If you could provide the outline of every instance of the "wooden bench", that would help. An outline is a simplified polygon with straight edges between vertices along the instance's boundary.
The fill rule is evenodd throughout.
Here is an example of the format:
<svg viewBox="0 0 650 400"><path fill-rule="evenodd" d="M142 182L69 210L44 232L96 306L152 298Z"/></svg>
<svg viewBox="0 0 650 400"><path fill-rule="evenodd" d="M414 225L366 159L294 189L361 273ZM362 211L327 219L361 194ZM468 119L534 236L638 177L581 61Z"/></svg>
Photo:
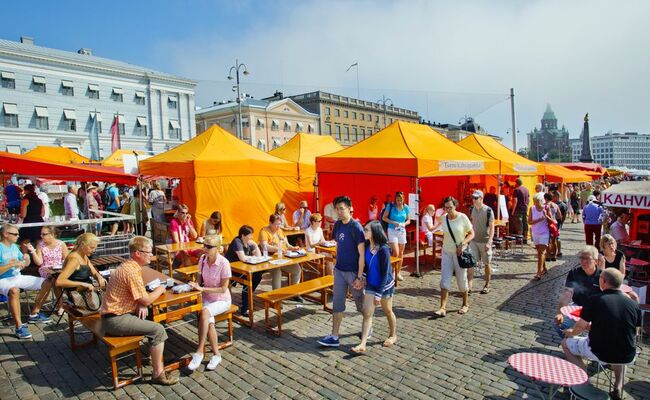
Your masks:
<svg viewBox="0 0 650 400"><path fill-rule="evenodd" d="M266 329L277 336L281 336L282 330L282 301L295 297L318 291L321 291L321 303L323 304L324 310L328 311L327 302L327 289L333 286L334 280L333 276L329 275L318 278L258 294L256 297L264 302L265 310L265 319ZM278 321L277 326L277 330L272 328L269 319L269 310L270 306L275 308Z"/></svg>
<svg viewBox="0 0 650 400"><path fill-rule="evenodd" d="M111 365L114 390L115 389L122 387L141 379L143 376L142 357L140 347L140 343L144 338L144 336L129 336L115 337L105 336L102 329L102 321L101 316L97 313L80 317L69 305L64 305L63 308L68 314L69 333L71 340L71 348L74 350L92 344L96 344L98 338L108 347L109 358ZM117 357L128 352L134 352L136 359L136 374L129 378L121 380L118 376L117 360L125 357ZM75 338L74 325L75 321L79 321L82 325L92 333L93 338L86 342L81 344L77 343Z"/></svg>
<svg viewBox="0 0 650 400"><path fill-rule="evenodd" d="M178 278L187 282L194 281L196 280L196 275L198 274L199 270L198 265L192 265L190 266L177 268L173 271L181 276Z"/></svg>

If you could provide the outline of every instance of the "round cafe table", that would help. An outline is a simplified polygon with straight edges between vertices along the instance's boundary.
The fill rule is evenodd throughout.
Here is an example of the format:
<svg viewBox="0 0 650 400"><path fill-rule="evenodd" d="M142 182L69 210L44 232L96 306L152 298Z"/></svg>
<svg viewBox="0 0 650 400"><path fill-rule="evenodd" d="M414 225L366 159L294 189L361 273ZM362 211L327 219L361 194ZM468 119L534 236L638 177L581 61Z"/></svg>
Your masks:
<svg viewBox="0 0 650 400"><path fill-rule="evenodd" d="M588 379L586 372L577 366L567 361L554 356L544 354L523 352L511 355L507 361L514 369L530 378L534 382L542 382L550 385L548 396L544 395L538 386L535 387L542 398L552 399L561 386L572 386L585 383Z"/></svg>
<svg viewBox="0 0 650 400"><path fill-rule="evenodd" d="M560 311L563 315L572 320L577 322L581 318L571 314L574 312L582 309L582 306L572 305L568 305L561 308Z"/></svg>

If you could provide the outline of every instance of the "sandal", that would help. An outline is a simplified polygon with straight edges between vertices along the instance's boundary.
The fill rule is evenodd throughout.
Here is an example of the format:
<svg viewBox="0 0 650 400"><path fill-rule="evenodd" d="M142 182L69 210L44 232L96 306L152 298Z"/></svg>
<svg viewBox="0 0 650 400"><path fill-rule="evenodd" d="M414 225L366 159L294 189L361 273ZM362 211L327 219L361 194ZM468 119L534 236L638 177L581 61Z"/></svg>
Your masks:
<svg viewBox="0 0 650 400"><path fill-rule="evenodd" d="M367 349L360 349L360 347L359 346L355 346L350 349L351 351L352 352L356 354L365 354L366 350Z"/></svg>
<svg viewBox="0 0 650 400"><path fill-rule="evenodd" d="M396 343L397 339L397 338L392 339L390 337L384 341L383 346L384 347L390 347L394 345Z"/></svg>
<svg viewBox="0 0 650 400"><path fill-rule="evenodd" d="M537 281L541 280L541 278L542 276L538 274L536 274L532 279L533 281Z"/></svg>
<svg viewBox="0 0 650 400"><path fill-rule="evenodd" d="M434 312L434 316L441 318L446 316L446 310L442 309L437 310L439 311Z"/></svg>
<svg viewBox="0 0 650 400"><path fill-rule="evenodd" d="M457 313L461 315L465 314L469 311L469 307L467 306L462 306L461 309L459 309Z"/></svg>
<svg viewBox="0 0 650 400"><path fill-rule="evenodd" d="M489 286L485 286L481 291L481 294L488 294L490 292L491 288Z"/></svg>

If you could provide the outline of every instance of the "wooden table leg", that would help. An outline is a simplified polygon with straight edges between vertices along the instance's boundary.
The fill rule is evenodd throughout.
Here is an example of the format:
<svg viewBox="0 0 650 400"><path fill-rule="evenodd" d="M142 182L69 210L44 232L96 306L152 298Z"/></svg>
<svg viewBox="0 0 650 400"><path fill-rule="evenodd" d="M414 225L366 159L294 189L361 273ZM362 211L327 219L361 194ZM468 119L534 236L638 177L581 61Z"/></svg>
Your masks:
<svg viewBox="0 0 650 400"><path fill-rule="evenodd" d="M172 252L168 252L168 262L169 276L173 278L173 261Z"/></svg>
<svg viewBox="0 0 650 400"><path fill-rule="evenodd" d="M248 288L249 306L249 317L250 327L252 328L254 324L254 305L253 292L252 273L247 273Z"/></svg>

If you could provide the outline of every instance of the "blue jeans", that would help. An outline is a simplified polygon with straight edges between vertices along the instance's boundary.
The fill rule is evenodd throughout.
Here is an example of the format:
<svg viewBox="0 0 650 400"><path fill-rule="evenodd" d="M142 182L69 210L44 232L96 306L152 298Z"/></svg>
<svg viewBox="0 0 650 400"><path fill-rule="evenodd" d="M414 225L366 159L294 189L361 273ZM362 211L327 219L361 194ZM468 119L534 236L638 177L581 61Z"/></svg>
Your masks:
<svg viewBox="0 0 650 400"><path fill-rule="evenodd" d="M573 328L577 322L565 316L564 315L563 322L559 325L557 325L554 320L550 321L554 329L561 339L564 339L564 330L572 328Z"/></svg>

